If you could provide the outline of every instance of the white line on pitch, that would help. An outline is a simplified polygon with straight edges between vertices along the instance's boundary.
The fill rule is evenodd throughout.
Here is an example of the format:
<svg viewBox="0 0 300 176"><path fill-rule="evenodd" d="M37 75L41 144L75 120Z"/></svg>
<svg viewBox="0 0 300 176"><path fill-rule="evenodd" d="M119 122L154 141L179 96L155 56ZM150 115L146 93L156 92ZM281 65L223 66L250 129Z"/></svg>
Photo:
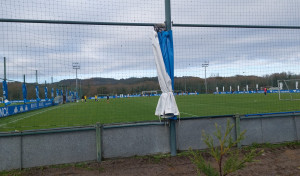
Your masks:
<svg viewBox="0 0 300 176"><path fill-rule="evenodd" d="M194 117L198 117L198 115L195 115L183 112L179 112L181 113L193 116Z"/></svg>
<svg viewBox="0 0 300 176"><path fill-rule="evenodd" d="M22 118L17 119L6 123L0 125L0 127L5 126L11 123L18 122L16 121L22 120L35 115L43 113L50 110L56 109L62 107L66 107L64 106L60 106L58 105L57 107L53 107L53 108L42 111L34 114L31 114Z"/></svg>

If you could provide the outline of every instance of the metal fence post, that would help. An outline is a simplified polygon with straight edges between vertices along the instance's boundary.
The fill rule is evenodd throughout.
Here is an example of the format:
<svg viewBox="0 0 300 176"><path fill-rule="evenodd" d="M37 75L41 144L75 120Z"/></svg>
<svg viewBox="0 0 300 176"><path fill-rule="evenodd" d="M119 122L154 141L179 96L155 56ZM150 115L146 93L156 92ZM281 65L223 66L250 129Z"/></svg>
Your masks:
<svg viewBox="0 0 300 176"><path fill-rule="evenodd" d="M170 148L171 156L176 156L177 154L176 136L176 120L171 118L170 120L169 118L170 126Z"/></svg>
<svg viewBox="0 0 300 176"><path fill-rule="evenodd" d="M241 115L237 114L235 116L235 122L236 136L236 141L237 139L240 134L240 116ZM239 141L237 144L238 149L239 148L241 148L241 144Z"/></svg>
<svg viewBox="0 0 300 176"><path fill-rule="evenodd" d="M102 157L101 148L101 125L102 124L98 123L96 125L96 141L97 157L97 162L101 162Z"/></svg>
<svg viewBox="0 0 300 176"><path fill-rule="evenodd" d="M23 141L22 130L20 133L20 168L18 169L22 170L23 168Z"/></svg>

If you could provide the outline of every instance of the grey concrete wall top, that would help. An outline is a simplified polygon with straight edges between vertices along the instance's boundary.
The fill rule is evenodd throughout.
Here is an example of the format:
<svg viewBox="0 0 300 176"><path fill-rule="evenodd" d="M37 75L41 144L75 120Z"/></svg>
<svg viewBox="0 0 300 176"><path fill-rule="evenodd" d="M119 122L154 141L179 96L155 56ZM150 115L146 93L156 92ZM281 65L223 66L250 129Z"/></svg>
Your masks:
<svg viewBox="0 0 300 176"><path fill-rule="evenodd" d="M294 120L295 120L295 124L296 132L297 140L299 140L300 142L300 117L295 117Z"/></svg>

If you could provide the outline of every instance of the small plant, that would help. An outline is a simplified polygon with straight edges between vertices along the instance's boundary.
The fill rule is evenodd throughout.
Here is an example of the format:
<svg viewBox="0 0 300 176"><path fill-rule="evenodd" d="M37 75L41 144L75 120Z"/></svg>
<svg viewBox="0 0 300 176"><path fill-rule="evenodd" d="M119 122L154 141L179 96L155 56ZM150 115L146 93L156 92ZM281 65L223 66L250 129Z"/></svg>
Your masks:
<svg viewBox="0 0 300 176"><path fill-rule="evenodd" d="M192 162L196 165L198 174L200 175L203 174L210 176L225 176L240 169L244 167L247 162L253 162L255 157L261 155L263 151L257 152L257 149L252 149L241 156L240 149L234 148L238 143L244 139L245 131L238 135L235 141L231 135L231 132L234 126L232 123L231 125L228 119L226 129L224 135L222 135L221 128L218 124L215 124L216 132L213 133L213 137L207 134L203 131L202 136L204 141L208 148L208 153L213 157L217 164L217 169L212 166L209 162L205 161L204 157L202 156L203 152L190 150L191 152L191 157ZM214 136L218 141L218 146L214 145Z"/></svg>

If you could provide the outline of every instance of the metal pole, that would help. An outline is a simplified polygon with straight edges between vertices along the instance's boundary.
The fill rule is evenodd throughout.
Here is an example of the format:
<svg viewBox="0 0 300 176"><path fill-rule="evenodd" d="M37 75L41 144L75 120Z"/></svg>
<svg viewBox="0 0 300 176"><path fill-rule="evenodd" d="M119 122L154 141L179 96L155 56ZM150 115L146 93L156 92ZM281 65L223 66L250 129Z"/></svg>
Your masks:
<svg viewBox="0 0 300 176"><path fill-rule="evenodd" d="M102 22L84 21L72 21L54 20L39 20L21 19L6 19L0 18L0 23L2 22L21 23L32 23L51 24L67 24L86 25L105 25L124 26L158 26L156 25L164 26L164 24L158 23L137 23L119 22Z"/></svg>
<svg viewBox="0 0 300 176"><path fill-rule="evenodd" d="M98 162L100 163L102 158L101 139L102 141L101 136L101 129L102 127L100 123L98 122L97 121L96 128L96 142L97 158L97 162Z"/></svg>
<svg viewBox="0 0 300 176"><path fill-rule="evenodd" d="M4 79L6 82L6 57L4 57Z"/></svg>
<svg viewBox="0 0 300 176"><path fill-rule="evenodd" d="M172 118L169 119L170 125L170 148L171 156L176 156L177 152L176 139L176 120ZM171 6L170 0L165 0L165 19L166 31L171 30L171 9L170 4ZM172 77L171 79L173 79Z"/></svg>
<svg viewBox="0 0 300 176"><path fill-rule="evenodd" d="M186 92L186 76L185 78L185 94Z"/></svg>
<svg viewBox="0 0 300 176"><path fill-rule="evenodd" d="M151 26L162 25L164 24L158 23L138 23L118 22L103 22L83 21L73 21L53 20L42 20L22 19L8 19L0 18L0 24L1 22L22 23L34 23L55 24L67 24L88 25L104 25L125 26ZM203 27L208 28L206 27L219 28L255 28L260 29L258 28L271 29L300 29L300 26L276 26L256 25L232 25L212 24L179 24L173 23L172 26L178 27ZM167 25L171 26L171 14L168 7L170 7L170 0L165 0L165 5L166 17L169 13L170 15L170 20L166 21L166 25Z"/></svg>
<svg viewBox="0 0 300 176"><path fill-rule="evenodd" d="M78 85L77 74L77 68L76 71L76 91L78 95L78 88L77 83Z"/></svg>
<svg viewBox="0 0 300 176"><path fill-rule="evenodd" d="M206 74L206 66L205 69L205 83L206 95L207 93L207 87Z"/></svg>
<svg viewBox="0 0 300 176"><path fill-rule="evenodd" d="M179 24L173 23L172 26L177 27L198 27L209 28L207 27L216 28L244 28L248 29L252 28L257 29L290 29L300 29L300 26L275 26L257 25L230 25L212 24Z"/></svg>
<svg viewBox="0 0 300 176"><path fill-rule="evenodd" d="M207 93L207 86L206 75L206 67L210 66L209 65L209 61L205 61L203 65L202 63L202 67L204 67L205 69L205 83L206 95Z"/></svg>
<svg viewBox="0 0 300 176"><path fill-rule="evenodd" d="M169 30L171 30L171 5L170 0L165 0L165 23L167 32Z"/></svg>
<svg viewBox="0 0 300 176"><path fill-rule="evenodd" d="M237 140L241 133L240 130L240 116L241 115L237 114L235 116L235 122L236 136L236 140ZM241 148L241 144L239 141L237 144L238 149L239 148Z"/></svg>
<svg viewBox="0 0 300 176"><path fill-rule="evenodd" d="M38 84L38 72L37 74L38 71L36 69L36 84Z"/></svg>

